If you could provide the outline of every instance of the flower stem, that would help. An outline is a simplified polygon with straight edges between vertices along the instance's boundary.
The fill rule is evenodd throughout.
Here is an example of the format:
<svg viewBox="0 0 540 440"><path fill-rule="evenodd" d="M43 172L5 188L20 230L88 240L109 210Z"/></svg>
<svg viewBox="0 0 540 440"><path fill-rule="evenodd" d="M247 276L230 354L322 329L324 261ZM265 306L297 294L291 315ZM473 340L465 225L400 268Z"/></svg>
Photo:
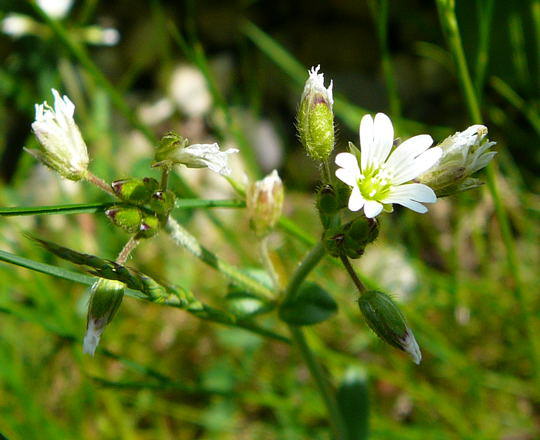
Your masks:
<svg viewBox="0 0 540 440"><path fill-rule="evenodd" d="M166 191L167 190L169 177L170 172L170 168L168 167L164 167L162 170L160 188L162 191Z"/></svg>
<svg viewBox="0 0 540 440"><path fill-rule="evenodd" d="M89 171L87 171L85 175L85 179L90 183L94 185L103 191L115 197L116 197L116 195L109 184L102 179L95 175Z"/></svg>
<svg viewBox="0 0 540 440"><path fill-rule="evenodd" d="M366 293L366 289L364 285L356 273L349 260L347 256L341 253L340 258L344 266L358 290L360 294Z"/></svg>
<svg viewBox="0 0 540 440"><path fill-rule="evenodd" d="M280 290L280 284L278 275L271 258L268 247L268 237L263 237L259 242L261 259L264 266L270 277L273 285L277 292Z"/></svg>
<svg viewBox="0 0 540 440"><path fill-rule="evenodd" d="M321 365L317 360L306 339L302 329L292 325L288 325L292 338L309 370L316 384L328 412L333 433L336 440L344 439L346 430L343 418L336 401L335 394ZM293 299L302 283L321 260L325 254L325 250L322 243L318 242L311 250L302 261L295 271L285 291L284 300Z"/></svg>
<svg viewBox="0 0 540 440"><path fill-rule="evenodd" d="M140 241L141 240L135 237L136 236L132 236L125 245L121 251L116 259L116 263L123 265L127 260L134 249L139 245Z"/></svg>

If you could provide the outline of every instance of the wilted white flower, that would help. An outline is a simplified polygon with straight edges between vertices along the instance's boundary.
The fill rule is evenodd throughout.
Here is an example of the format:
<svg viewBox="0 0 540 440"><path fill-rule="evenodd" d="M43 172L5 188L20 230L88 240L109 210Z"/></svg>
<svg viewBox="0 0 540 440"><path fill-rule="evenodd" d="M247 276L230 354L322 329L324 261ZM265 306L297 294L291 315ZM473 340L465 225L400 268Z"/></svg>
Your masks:
<svg viewBox="0 0 540 440"><path fill-rule="evenodd" d="M201 117L210 110L212 102L211 96L207 86L206 80L200 71L194 67L187 65L181 65L173 71L169 88L170 95L180 110L190 117Z"/></svg>
<svg viewBox="0 0 540 440"><path fill-rule="evenodd" d="M57 19L61 19L65 17L73 4L73 0L36 0L39 7L51 17Z"/></svg>
<svg viewBox="0 0 540 440"><path fill-rule="evenodd" d="M461 132L457 132L443 141L438 146L442 151L442 155L435 165L425 173L419 176L417 180L433 188L439 196L448 195L480 186L483 182L469 177L487 165L497 153L489 150L495 143L487 140L488 129L483 125L474 125Z"/></svg>
<svg viewBox="0 0 540 440"><path fill-rule="evenodd" d="M182 148L177 149L169 158L171 160L175 163L182 164L189 168L208 168L213 171L224 176L228 176L231 174L231 170L228 166L228 157L230 154L239 153L238 149L233 148L223 151L221 151L217 143L211 144L195 144Z"/></svg>
<svg viewBox="0 0 540 440"><path fill-rule="evenodd" d="M70 180L80 180L86 173L89 160L86 145L73 118L75 106L67 96L61 97L57 91L52 88L52 93L55 99L54 108L50 107L47 102L35 105L35 120L32 124L32 128L44 151L26 150L51 168Z"/></svg>
<svg viewBox="0 0 540 440"><path fill-rule="evenodd" d="M313 67L308 71L309 75L308 79L306 82L301 99L305 99L309 95L313 95L320 94L324 100L328 102L331 107L334 103L333 96L333 82L331 79L329 86L325 88L324 81L324 74L319 72L320 68L320 64L315 67Z"/></svg>
<svg viewBox="0 0 540 440"><path fill-rule="evenodd" d="M2 32L15 38L31 33L35 30L36 22L26 15L13 13L14 14L8 14L1 22L1 28Z"/></svg>
<svg viewBox="0 0 540 440"><path fill-rule="evenodd" d="M336 156L335 162L340 168L336 170L336 176L345 183L353 188L349 199L348 206L351 211L357 211L363 208L367 218L374 218L384 209L391 213L393 203L397 203L417 212L423 213L427 212L427 208L420 203L433 203L437 200L434 191L426 185L417 183L408 183L433 166L441 156L442 152L440 148L429 148L433 141L430 135L419 135L406 140L391 152L394 139L394 131L390 119L384 113L378 113L374 119L369 115L363 117L360 126L360 152L354 146L350 147L354 153L341 153Z"/></svg>
<svg viewBox="0 0 540 440"><path fill-rule="evenodd" d="M250 224L257 236L262 237L268 234L275 226L281 215L284 196L284 191L282 182L276 169L265 178L249 185L246 196L246 201L247 209L250 219Z"/></svg>

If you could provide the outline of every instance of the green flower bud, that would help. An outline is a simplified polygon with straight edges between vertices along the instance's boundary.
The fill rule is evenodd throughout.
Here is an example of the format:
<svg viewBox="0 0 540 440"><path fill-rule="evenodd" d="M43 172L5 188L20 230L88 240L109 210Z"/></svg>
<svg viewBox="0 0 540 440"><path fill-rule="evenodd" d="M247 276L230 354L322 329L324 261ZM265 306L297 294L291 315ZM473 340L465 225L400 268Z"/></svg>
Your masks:
<svg viewBox="0 0 540 440"><path fill-rule="evenodd" d="M335 141L334 126L332 85L332 80L328 88L324 88L324 75L318 73L320 66L309 70L309 77L306 82L299 107L297 118L297 127L300 139L309 156L318 161L322 161L327 160L333 150Z"/></svg>
<svg viewBox="0 0 540 440"><path fill-rule="evenodd" d="M252 229L258 237L263 237L272 231L281 215L284 196L284 191L282 182L276 170L263 179L252 184L247 188L246 200L247 210L250 220L250 225Z"/></svg>
<svg viewBox="0 0 540 440"><path fill-rule="evenodd" d="M137 178L131 178L114 181L111 186L116 195L122 200L132 204L143 205L149 202L152 195L159 187L159 183L155 179L147 177L143 179Z"/></svg>
<svg viewBox="0 0 540 440"><path fill-rule="evenodd" d="M135 233L139 232L143 216L143 215L140 209L130 206L116 205L104 211L105 213L112 223L129 233Z"/></svg>
<svg viewBox="0 0 540 440"><path fill-rule="evenodd" d="M115 315L122 301L125 289L125 284L118 281L101 278L92 285L87 318L87 328L83 344L83 352L94 355L95 351L106 325L109 324Z"/></svg>
<svg viewBox="0 0 540 440"><path fill-rule="evenodd" d="M442 155L438 162L426 172L418 177L417 181L432 188L438 197L446 196L478 187L483 184L480 180L469 177L487 165L497 153L489 150L491 146L495 145L495 141L491 143L487 137L488 129L482 125L473 125L462 132L458 132L447 138L437 146L442 149Z"/></svg>
<svg viewBox="0 0 540 440"><path fill-rule="evenodd" d="M174 193L169 190L164 191L157 191L152 194L149 204L150 208L160 216L168 216L168 215L174 207L176 197Z"/></svg>
<svg viewBox="0 0 540 440"><path fill-rule="evenodd" d="M361 295L358 301L360 309L366 321L371 329L383 340L389 344L399 349L408 353L416 364L419 364L421 360L421 353L412 331L408 326L404 317L397 305L387 294L377 291L369 291Z"/></svg>
<svg viewBox="0 0 540 440"><path fill-rule="evenodd" d="M371 219L364 217L360 217L346 224L333 227L331 227L324 232L323 237L323 243L328 253L333 256L337 257L344 254L349 258L354 259L360 258L363 254L366 246L377 238L379 229L378 223L375 219Z"/></svg>
<svg viewBox="0 0 540 440"><path fill-rule="evenodd" d="M336 192L333 186L328 184L324 184L318 191L317 195L316 204L322 224L325 229L328 229L331 225L335 215L340 209L339 202Z"/></svg>
<svg viewBox="0 0 540 440"><path fill-rule="evenodd" d="M137 236L141 238L149 238L153 236L159 232L161 225L159 220L157 216L151 215L144 215L142 219L140 224L139 229Z"/></svg>

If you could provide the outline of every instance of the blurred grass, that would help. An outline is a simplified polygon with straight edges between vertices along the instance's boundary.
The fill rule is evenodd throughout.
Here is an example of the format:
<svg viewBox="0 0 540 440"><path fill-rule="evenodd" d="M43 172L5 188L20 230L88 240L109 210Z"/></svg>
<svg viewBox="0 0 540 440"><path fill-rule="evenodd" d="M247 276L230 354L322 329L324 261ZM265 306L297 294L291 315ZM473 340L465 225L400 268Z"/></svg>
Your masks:
<svg viewBox="0 0 540 440"><path fill-rule="evenodd" d="M0 38L0 147L1 165L0 204L6 207L80 203L108 203L107 197L88 187L65 185L17 152L35 142L30 135L33 105L47 97L51 86L70 94L77 106L77 117L91 151L93 171L109 179L148 173L150 147L135 131L152 141L169 129L190 133L192 140L216 139L240 147L246 172L254 178L266 171L264 157L255 147L262 140L249 132L259 120L271 121L283 149L280 167L288 190L286 211L304 238L302 242L283 232L275 236L275 248L288 274L307 249L306 242L321 233L311 196L318 172L303 156L293 130L295 108L308 67L319 63L337 91L336 110L340 125L338 149L356 138L357 125L364 112L386 111L398 117L399 136L430 132L437 140L474 122L458 90L461 85L437 22L436 3L371 1L371 5L352 2L324 6L305 3L200 4L141 1L132 3L79 1L66 20L58 24L38 15L52 30L46 37ZM499 173L492 175L509 220L507 233L502 235L494 201L486 189L439 202L425 217L400 210L384 219L381 237L358 265L367 283L386 289L407 285L404 307L425 355L420 368L375 339L359 316L352 284L330 258L314 274L317 281L336 296L341 311L332 319L307 331L307 338L337 381L352 366L367 372L371 415L371 439L534 439L540 436L540 392L533 382L534 373L522 317L513 293L515 273L508 273L506 240L514 248L534 337L539 331L538 266L540 262L539 133L540 89L540 5L539 1L464 0L456 2L457 19L473 90L492 138L497 140ZM285 344L267 341L240 329L229 329L199 320L181 311L127 299L103 338L101 352L94 360L81 354L80 340L84 330L85 292L80 285L2 264L0 268L0 432L11 439L101 438L106 439L286 439L327 438L326 414L313 383L297 354ZM22 238L27 231L76 249L112 259L126 239L109 225L102 214L0 218L0 249L35 261L68 267ZM221 308L227 285L224 279L160 236L139 248L130 264L151 274L190 288L209 304ZM213 209L214 224L194 206L174 214L209 248L236 265L260 266L242 209ZM169 82L177 63L189 63L202 72L214 104L203 118L191 118L180 109L150 127L136 110L169 95ZM173 182L175 190L189 197L191 187L208 199L232 199L235 192L190 169ZM114 24L123 37L117 48L88 47L75 38L79 26L97 22ZM0 12L37 13L22 2L7 2ZM258 319L263 326L278 325L271 314Z"/></svg>

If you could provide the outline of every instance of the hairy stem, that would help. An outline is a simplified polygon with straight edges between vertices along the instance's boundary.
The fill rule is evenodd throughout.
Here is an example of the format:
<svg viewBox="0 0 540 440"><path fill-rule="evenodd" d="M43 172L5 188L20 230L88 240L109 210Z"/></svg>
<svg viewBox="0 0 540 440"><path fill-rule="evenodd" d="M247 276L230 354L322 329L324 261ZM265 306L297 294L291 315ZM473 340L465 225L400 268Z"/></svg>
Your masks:
<svg viewBox="0 0 540 440"><path fill-rule="evenodd" d="M339 410L334 392L322 366L317 360L305 337L304 332L301 328L292 325L288 325L292 338L309 370L315 382L329 415L331 426L335 439L340 440L345 438L345 426L343 418ZM285 291L284 300L293 299L297 293L298 289L309 274L317 265L325 255L325 249L320 242L311 249L311 250L296 269Z"/></svg>
<svg viewBox="0 0 540 440"><path fill-rule="evenodd" d="M85 179L90 183L94 185L103 191L115 197L116 197L116 195L110 185L102 179L89 171L87 171L85 175Z"/></svg>
<svg viewBox="0 0 540 440"><path fill-rule="evenodd" d="M116 259L116 263L120 264L121 265L125 264L125 263L134 249L139 245L140 241L140 239L139 239L132 235L121 251Z"/></svg>
<svg viewBox="0 0 540 440"><path fill-rule="evenodd" d="M364 285L358 276L351 263L346 255L342 254L340 258L344 266L358 290L360 294L361 294L365 293L366 289Z"/></svg>

